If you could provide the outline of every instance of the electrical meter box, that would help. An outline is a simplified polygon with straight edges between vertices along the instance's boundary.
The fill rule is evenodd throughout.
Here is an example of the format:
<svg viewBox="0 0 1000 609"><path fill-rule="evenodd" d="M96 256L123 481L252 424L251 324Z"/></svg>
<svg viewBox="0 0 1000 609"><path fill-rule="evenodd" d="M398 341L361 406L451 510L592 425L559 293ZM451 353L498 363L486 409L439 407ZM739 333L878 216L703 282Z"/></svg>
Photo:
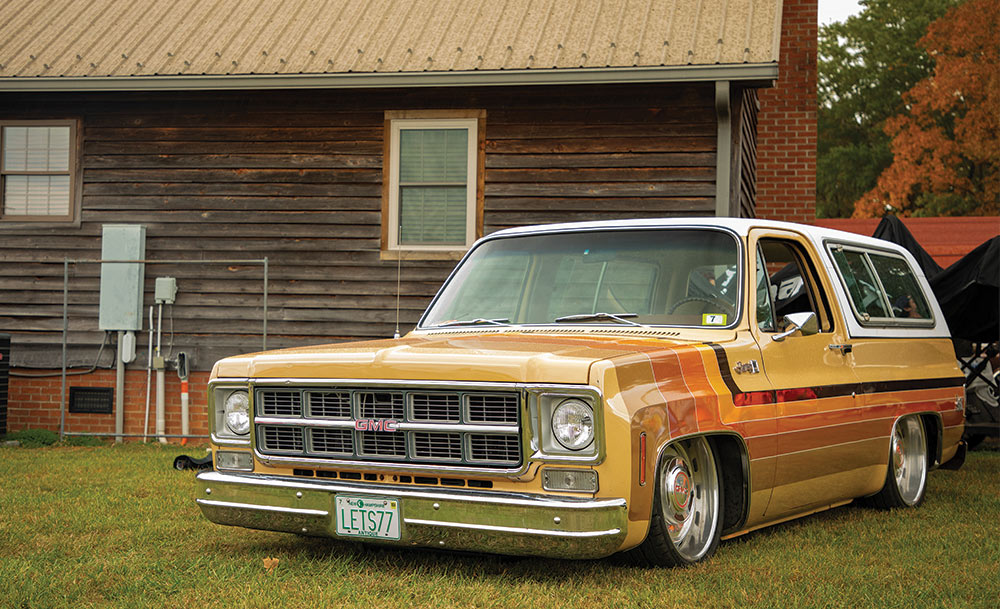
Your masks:
<svg viewBox="0 0 1000 609"><path fill-rule="evenodd" d="M177 290L176 279L172 277L157 277L154 283L154 301L158 304L174 304Z"/></svg>
<svg viewBox="0 0 1000 609"><path fill-rule="evenodd" d="M115 262L101 264L99 323L100 330L142 330L142 314L144 271L144 262ZM145 225L103 225L101 260L143 260L145 256Z"/></svg>

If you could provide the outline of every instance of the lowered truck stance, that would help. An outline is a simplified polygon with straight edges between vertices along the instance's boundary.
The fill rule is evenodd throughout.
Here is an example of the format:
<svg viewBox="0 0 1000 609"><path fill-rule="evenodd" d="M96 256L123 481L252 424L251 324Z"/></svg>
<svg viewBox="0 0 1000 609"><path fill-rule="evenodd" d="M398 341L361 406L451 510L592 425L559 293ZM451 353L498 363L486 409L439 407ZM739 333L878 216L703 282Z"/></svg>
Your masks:
<svg viewBox="0 0 1000 609"><path fill-rule="evenodd" d="M399 339L280 350L223 359L213 369L208 396L215 469L197 476L197 502L208 520L221 524L386 544L590 559L628 550L653 565L681 565L704 560L727 537L859 499L881 507L916 507L924 498L928 471L962 464L963 382L942 313L911 255L891 243L835 231L778 222L710 218L565 224L503 230L478 241L451 275L413 331Z"/></svg>

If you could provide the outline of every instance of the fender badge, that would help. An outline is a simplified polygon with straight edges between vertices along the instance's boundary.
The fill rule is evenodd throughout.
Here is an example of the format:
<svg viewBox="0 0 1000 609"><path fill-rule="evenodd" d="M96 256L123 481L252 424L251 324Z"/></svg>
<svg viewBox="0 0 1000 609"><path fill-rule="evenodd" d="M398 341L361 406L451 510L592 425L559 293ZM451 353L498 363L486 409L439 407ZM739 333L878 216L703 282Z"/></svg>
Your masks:
<svg viewBox="0 0 1000 609"><path fill-rule="evenodd" d="M746 373L755 374L760 372L758 364L756 360L750 360L745 363L737 361L733 368L734 372L738 374Z"/></svg>

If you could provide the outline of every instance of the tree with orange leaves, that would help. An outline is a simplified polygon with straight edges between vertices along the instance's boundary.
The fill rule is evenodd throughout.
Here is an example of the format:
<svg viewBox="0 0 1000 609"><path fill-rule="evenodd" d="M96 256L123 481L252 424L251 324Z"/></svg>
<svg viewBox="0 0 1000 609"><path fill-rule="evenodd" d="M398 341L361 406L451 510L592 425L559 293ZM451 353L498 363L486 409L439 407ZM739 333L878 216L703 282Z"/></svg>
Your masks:
<svg viewBox="0 0 1000 609"><path fill-rule="evenodd" d="M934 72L903 95L907 111L888 120L884 131L892 138L893 162L880 176L875 187L854 203L854 217L878 217L889 213L904 216L971 215L994 215L1000 213L1000 0L969 0L951 10L931 25L920 43L935 60Z"/></svg>

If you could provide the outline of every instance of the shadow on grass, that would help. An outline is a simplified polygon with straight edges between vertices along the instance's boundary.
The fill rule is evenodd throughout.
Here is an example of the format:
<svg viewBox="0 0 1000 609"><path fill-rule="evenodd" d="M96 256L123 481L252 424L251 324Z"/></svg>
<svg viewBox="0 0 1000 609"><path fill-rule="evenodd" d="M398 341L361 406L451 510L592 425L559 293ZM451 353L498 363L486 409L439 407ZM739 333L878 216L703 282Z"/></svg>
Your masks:
<svg viewBox="0 0 1000 609"><path fill-rule="evenodd" d="M434 576L470 579L494 579L506 581L516 580L537 583L569 583L595 577L595 573L608 574L608 570L637 569L621 554L598 560L565 560L523 556L513 556L416 547L408 548L349 542L328 538L310 538L288 535L276 543L257 544L242 547L255 554L281 556L298 561L346 560L365 565L376 564L383 569L405 572L417 571Z"/></svg>

